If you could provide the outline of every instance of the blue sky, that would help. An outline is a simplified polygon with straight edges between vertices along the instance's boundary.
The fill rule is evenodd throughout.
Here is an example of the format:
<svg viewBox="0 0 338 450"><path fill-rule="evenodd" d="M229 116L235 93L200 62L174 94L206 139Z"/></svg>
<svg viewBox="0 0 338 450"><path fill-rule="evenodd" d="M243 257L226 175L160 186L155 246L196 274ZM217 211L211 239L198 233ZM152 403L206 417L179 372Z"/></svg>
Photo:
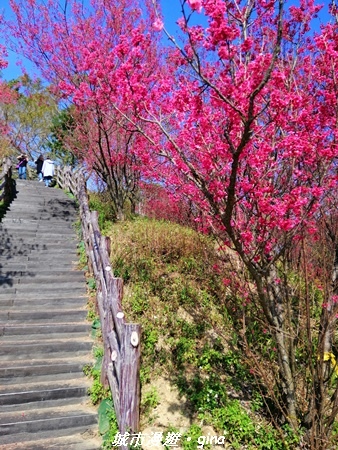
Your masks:
<svg viewBox="0 0 338 450"><path fill-rule="evenodd" d="M180 9L180 4L178 0L160 0L162 4L162 9L165 19L165 26L169 29L171 33L175 33L176 28L176 24L177 19L181 16ZM21 70L17 64L18 56L11 52L10 51L7 59L8 63L8 67L1 72L2 78L6 80L11 80L21 75ZM9 5L9 0L0 0L0 14L4 13L5 18L9 18L11 13L11 9ZM31 74L35 70L33 65L28 61L24 61L24 65L27 70Z"/></svg>
<svg viewBox="0 0 338 450"><path fill-rule="evenodd" d="M177 20L181 15L180 8L180 4L179 0L160 0L161 2L165 25L169 32L174 34L178 28L175 24ZM1 73L3 79L8 80L16 78L21 75L21 70L17 64L18 56L10 52L7 61L9 62L8 68L4 69ZM320 21L324 23L327 19L327 9L330 2L329 0L319 0L318 3L324 5L324 8L321 14ZM0 12L5 14L8 19L10 13L9 0L1 0L0 7ZM28 72L32 75L34 75L34 68L29 61L24 61L24 64ZM295 0L289 0L288 3L296 4L299 2ZM318 27L318 24L314 25Z"/></svg>

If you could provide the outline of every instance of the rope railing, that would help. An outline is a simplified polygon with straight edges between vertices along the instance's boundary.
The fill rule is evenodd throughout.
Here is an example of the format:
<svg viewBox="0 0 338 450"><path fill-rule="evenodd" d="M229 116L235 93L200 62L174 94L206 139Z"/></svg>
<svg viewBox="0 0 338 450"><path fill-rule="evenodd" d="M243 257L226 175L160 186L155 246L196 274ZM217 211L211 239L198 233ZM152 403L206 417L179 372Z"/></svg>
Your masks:
<svg viewBox="0 0 338 450"><path fill-rule="evenodd" d="M104 350L101 375L101 381L104 386L109 386L111 390L120 433L136 433L139 429L140 383L139 373L140 365L140 324L126 323L122 309L123 287L123 280L113 276L109 255L110 251L110 242L109 238L102 236L99 229L97 211L90 212L89 207L85 179L82 171L74 171L69 167L57 168L56 182L62 189L70 191L79 202L82 231L90 270L93 274L96 282L96 295L97 307L100 317ZM120 448L128 448L123 444Z"/></svg>

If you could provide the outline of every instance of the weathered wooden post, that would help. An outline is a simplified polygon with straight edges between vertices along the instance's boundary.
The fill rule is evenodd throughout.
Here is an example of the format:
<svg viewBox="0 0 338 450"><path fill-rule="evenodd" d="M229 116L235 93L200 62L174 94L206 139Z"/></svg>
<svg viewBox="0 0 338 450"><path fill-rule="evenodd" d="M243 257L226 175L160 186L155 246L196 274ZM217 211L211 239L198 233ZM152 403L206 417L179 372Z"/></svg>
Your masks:
<svg viewBox="0 0 338 450"><path fill-rule="evenodd" d="M14 196L14 189L12 177L12 163L10 159L11 158L4 158L2 161L2 170L0 174L0 190L2 193L0 192L0 200L2 200L6 203L10 203Z"/></svg>
<svg viewBox="0 0 338 450"><path fill-rule="evenodd" d="M121 360L123 361L121 369L120 380L120 393L119 397L120 401L121 419L120 431L122 434L127 431L135 433L139 430L139 405L140 391L139 373L140 363L140 324L124 324L123 337L121 344Z"/></svg>

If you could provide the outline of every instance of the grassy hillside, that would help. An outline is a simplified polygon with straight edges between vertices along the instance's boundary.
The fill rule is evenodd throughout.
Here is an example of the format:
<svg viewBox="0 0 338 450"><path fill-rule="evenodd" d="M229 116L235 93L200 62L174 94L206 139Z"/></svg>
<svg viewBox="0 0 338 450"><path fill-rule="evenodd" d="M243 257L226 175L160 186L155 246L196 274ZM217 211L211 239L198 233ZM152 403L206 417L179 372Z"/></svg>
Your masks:
<svg viewBox="0 0 338 450"><path fill-rule="evenodd" d="M182 433L180 441L181 448L188 450L198 448L268 449L295 449L295 444L285 428L283 439L268 421L261 392L250 373L250 361L245 361L238 345L238 337L232 325L231 310L236 302L222 280L229 274L226 265L219 260L215 243L209 238L179 225L147 219L136 219L123 223L104 225L106 235L111 237L112 246L111 257L115 275L123 278L125 287L123 305L127 320L140 323L142 327L142 354L141 373L142 395L141 430L166 433L176 431ZM172 402L172 396L176 397L176 415L164 414L164 404ZM218 447L213 443L198 441L198 436L219 435Z"/></svg>

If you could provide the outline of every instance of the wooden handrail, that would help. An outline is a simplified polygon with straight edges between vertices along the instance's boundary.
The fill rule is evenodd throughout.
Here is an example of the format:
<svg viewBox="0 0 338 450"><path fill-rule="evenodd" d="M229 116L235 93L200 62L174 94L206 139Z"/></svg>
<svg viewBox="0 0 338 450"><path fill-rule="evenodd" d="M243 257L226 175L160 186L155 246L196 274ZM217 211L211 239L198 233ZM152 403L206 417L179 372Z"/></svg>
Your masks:
<svg viewBox="0 0 338 450"><path fill-rule="evenodd" d="M5 158L1 161L0 184L0 201L2 200L7 203L11 201L13 196L12 170L12 166L13 166L12 162L9 157Z"/></svg>
<svg viewBox="0 0 338 450"><path fill-rule="evenodd" d="M109 255L110 251L110 239L101 235L98 223L98 215L96 211L90 212L89 207L85 179L82 171L74 171L69 167L58 167L56 175L57 184L64 190L68 190L75 196L79 203L83 239L85 243L89 267L95 278L96 284L96 295L97 307L100 317L104 350L101 375L101 381L104 386L109 386L111 390L120 433L135 433L139 431L140 387L140 341L141 329L139 324L126 323L122 309L123 287L123 280L113 276ZM122 444L121 448L129 448Z"/></svg>

